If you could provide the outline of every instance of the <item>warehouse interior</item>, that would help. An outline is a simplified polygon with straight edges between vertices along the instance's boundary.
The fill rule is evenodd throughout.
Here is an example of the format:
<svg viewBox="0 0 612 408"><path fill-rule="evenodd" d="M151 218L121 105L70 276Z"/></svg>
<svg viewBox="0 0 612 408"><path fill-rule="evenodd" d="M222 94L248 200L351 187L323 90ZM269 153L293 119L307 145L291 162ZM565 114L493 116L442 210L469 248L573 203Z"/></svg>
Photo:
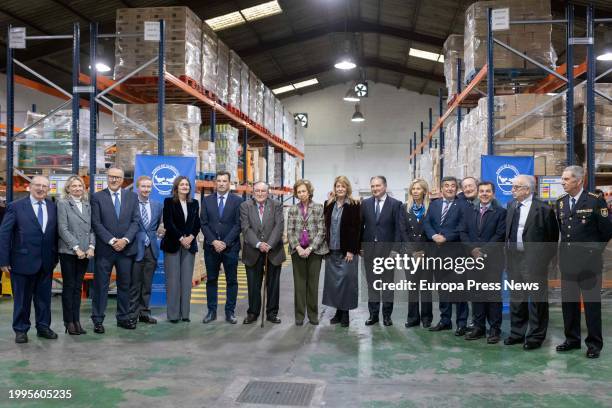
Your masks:
<svg viewBox="0 0 612 408"><path fill-rule="evenodd" d="M315 203L327 201L336 176L347 175L356 198L370 197L370 177L384 174L389 195L405 203L411 179L422 178L430 184L432 197L440 197L442 176L481 178L481 155L530 156L538 180L559 177L567 164L584 165L589 191L598 188L612 209L612 3L608 0L489 0L214 0L196 1L142 0L4 0L0 5L0 206L27 196L32 177L41 173L51 179L51 195L59 196L62 184L71 173L83 176L92 193L106 187L106 169L116 165L125 170L127 188L133 187L137 154L195 157L197 199L213 192L215 172L229 171L234 193L249 199L256 181L268 182L271 196L287 208L297 203L293 184L302 177L313 182ZM291 257L283 263L280 281L280 325L201 324L207 309L201 234L194 268L190 323L169 324L163 304L151 308L160 323L127 331L110 325L103 337L90 332L91 298L84 289L81 312L89 333L82 336L62 335L54 343L34 338L26 345L16 345L13 340L10 280L3 275L0 303L0 390L33 389L71 389L73 398L61 400L5 400L6 406L151 406L224 407L309 406L380 408L474 406L612 406L612 355L605 346L599 359L587 361L581 353L557 354L554 347L565 339L558 276L552 279L548 335L541 349L526 352L520 348L463 341L451 332L433 333L421 328L404 328L408 298L396 295L393 327L363 325L368 317L366 277L359 275L359 308L352 313L349 329L328 324L335 310L319 303L320 325L295 326ZM253 380L311 385L306 403L240 403L246 385ZM602 323L605 342L612 336L612 246L604 251ZM59 330L62 321L61 272L53 274L52 325ZM245 267L239 264L237 316L241 322L248 308ZM508 8L509 27L489 31L489 12ZM505 309L502 332L508 334L511 319ZM338 69L341 62L353 62L353 69ZM115 309L115 296L109 296L109 312ZM571 57L573 76L566 71Z"/></svg>

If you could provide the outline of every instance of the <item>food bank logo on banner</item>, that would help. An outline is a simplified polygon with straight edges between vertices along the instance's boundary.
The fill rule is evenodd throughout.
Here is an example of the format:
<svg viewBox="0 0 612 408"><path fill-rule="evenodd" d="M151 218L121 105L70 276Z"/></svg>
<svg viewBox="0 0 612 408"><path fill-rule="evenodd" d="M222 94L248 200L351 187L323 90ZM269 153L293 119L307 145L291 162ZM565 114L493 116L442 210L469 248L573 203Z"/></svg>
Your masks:
<svg viewBox="0 0 612 408"><path fill-rule="evenodd" d="M195 194L196 158L192 157L168 156L136 155L134 180L143 175L149 176L153 181L153 189L151 195L151 199L158 201L163 202L165 198L170 197L172 193L173 183L176 177L181 176L185 176L190 180L192 187L192 193ZM136 185L133 189L136 190Z"/></svg>
<svg viewBox="0 0 612 408"><path fill-rule="evenodd" d="M481 158L481 177L483 181L490 181L494 183L496 188L496 198L499 203L505 206L508 202L512 200L512 180L517 176L521 174L528 175L533 175L534 171L534 161L533 157L527 156L501 156L483 155Z"/></svg>

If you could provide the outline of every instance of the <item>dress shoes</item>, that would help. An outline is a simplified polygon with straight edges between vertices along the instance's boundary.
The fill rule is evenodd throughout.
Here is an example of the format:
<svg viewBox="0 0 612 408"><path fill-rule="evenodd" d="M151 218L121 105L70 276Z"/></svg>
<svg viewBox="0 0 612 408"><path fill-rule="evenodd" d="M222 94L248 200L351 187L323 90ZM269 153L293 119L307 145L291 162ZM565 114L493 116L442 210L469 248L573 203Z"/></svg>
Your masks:
<svg viewBox="0 0 612 408"><path fill-rule="evenodd" d="M481 328L476 328L476 327L472 329L474 330L468 331L465 335L465 340L475 340L479 339L484 338L486 334L485 332L486 331Z"/></svg>
<svg viewBox="0 0 612 408"><path fill-rule="evenodd" d="M80 335L80 332L76 326L74 322L68 322L63 324L65 324L65 333L67 333L71 335Z"/></svg>
<svg viewBox="0 0 612 408"><path fill-rule="evenodd" d="M47 329L42 329L37 331L37 337L39 337L49 339L56 339L59 337L58 336L54 331L49 328L45 328Z"/></svg>
<svg viewBox="0 0 612 408"><path fill-rule="evenodd" d="M589 348L586 353L586 357L590 359L594 359L599 358L600 354L600 351L596 349L592 348Z"/></svg>
<svg viewBox="0 0 612 408"><path fill-rule="evenodd" d="M430 328L431 326L431 321L427 320L423 320L422 323L423 328Z"/></svg>
<svg viewBox="0 0 612 408"><path fill-rule="evenodd" d="M343 311L342 310L341 323L341 327L349 327L350 318L349 315L349 311L347 310Z"/></svg>
<svg viewBox="0 0 612 408"><path fill-rule="evenodd" d="M456 335L454 336L464 336L468 332L466 326L462 326L457 328L454 334Z"/></svg>
<svg viewBox="0 0 612 408"><path fill-rule="evenodd" d="M296 319L295 324L297 326L302 326L304 325L304 321L303 320L301 321L297 321Z"/></svg>
<svg viewBox="0 0 612 408"><path fill-rule="evenodd" d="M418 321L408 321L405 323L405 327L408 328L415 327L420 325L420 322Z"/></svg>
<svg viewBox="0 0 612 408"><path fill-rule="evenodd" d="M150 316L146 315L141 315L138 320L140 322L146 323L149 324L156 324L157 322L158 321L154 318Z"/></svg>
<svg viewBox="0 0 612 408"><path fill-rule="evenodd" d="M490 344L497 344L501 339L501 332L497 330L491 330L491 331L488 337L487 338L487 343Z"/></svg>
<svg viewBox="0 0 612 408"><path fill-rule="evenodd" d="M175 324L176 324L180 321L177 319L170 319L169 322Z"/></svg>
<svg viewBox="0 0 612 408"><path fill-rule="evenodd" d="M336 310L336 312L333 318L331 319L330 320L330 324L332 325L336 324L341 323L342 315L342 311L340 310Z"/></svg>
<svg viewBox="0 0 612 408"><path fill-rule="evenodd" d="M243 321L243 324L251 324L257 321L258 317L258 316L249 313L245 318Z"/></svg>
<svg viewBox="0 0 612 408"><path fill-rule="evenodd" d="M274 324L280 324L282 320L275 315L269 315L266 320Z"/></svg>
<svg viewBox="0 0 612 408"><path fill-rule="evenodd" d="M94 332L98 334L103 334L105 333L105 329L102 323L94 323Z"/></svg>
<svg viewBox="0 0 612 408"><path fill-rule="evenodd" d="M527 342L524 344L523 345L523 349L526 350L532 350L537 349L541 347L541 343Z"/></svg>
<svg viewBox="0 0 612 408"><path fill-rule="evenodd" d="M136 327L136 325L130 320L126 320L128 321L117 321L117 326L124 329L130 330L134 330Z"/></svg>
<svg viewBox="0 0 612 408"><path fill-rule="evenodd" d="M237 320L234 314L235 313L229 313L231 314L226 314L225 322L232 324L237 324Z"/></svg>
<svg viewBox="0 0 612 408"><path fill-rule="evenodd" d="M202 321L202 323L206 324L211 322L217 319L217 315L216 312L209 311Z"/></svg>
<svg viewBox="0 0 612 408"><path fill-rule="evenodd" d="M383 317L383 325L386 326L392 326L393 324L391 317Z"/></svg>
<svg viewBox="0 0 612 408"><path fill-rule="evenodd" d="M87 333L83 328L81 325L81 323L77 321L75 324L76 327L79 332L79 334L87 334Z"/></svg>
<svg viewBox="0 0 612 408"><path fill-rule="evenodd" d="M582 346L578 343L576 344L570 343L566 341L566 342L563 343L557 346L556 347L556 351L559 352L564 352L576 349L580 349L581 347Z"/></svg>
<svg viewBox="0 0 612 408"><path fill-rule="evenodd" d="M446 330L451 330L452 328L453 327L449 324L450 325L445 325L441 323L436 324L438 325L429 328L428 330L434 332Z"/></svg>
<svg viewBox="0 0 612 408"><path fill-rule="evenodd" d="M366 320L365 325L368 326L370 326L379 323L379 317L375 315L372 315Z"/></svg>
<svg viewBox="0 0 612 408"><path fill-rule="evenodd" d="M21 344L23 343L27 343L28 341L27 333L23 332L16 332L15 339L15 343Z"/></svg>
<svg viewBox="0 0 612 408"><path fill-rule="evenodd" d="M185 322L190 322L190 319L188 318L183 318L182 321Z"/></svg>
<svg viewBox="0 0 612 408"><path fill-rule="evenodd" d="M309 323L312 325L319 325L319 321L317 320L309 320Z"/></svg>
<svg viewBox="0 0 612 408"><path fill-rule="evenodd" d="M525 338L509 337L504 340L504 344L507 345L523 344L525 340L523 339Z"/></svg>

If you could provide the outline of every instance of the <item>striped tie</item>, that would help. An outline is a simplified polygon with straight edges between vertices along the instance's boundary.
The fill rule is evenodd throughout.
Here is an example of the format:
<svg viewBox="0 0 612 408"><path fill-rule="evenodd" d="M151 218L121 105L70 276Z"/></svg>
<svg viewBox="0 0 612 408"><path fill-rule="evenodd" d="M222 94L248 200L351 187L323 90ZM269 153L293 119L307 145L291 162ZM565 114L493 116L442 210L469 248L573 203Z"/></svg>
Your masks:
<svg viewBox="0 0 612 408"><path fill-rule="evenodd" d="M445 220L450 207L450 202L444 199L443 204L441 219L441 224L443 224Z"/></svg>
<svg viewBox="0 0 612 408"><path fill-rule="evenodd" d="M146 228L148 228L150 223L149 218L146 207L147 202L140 202L141 206L141 216L143 224ZM145 233L145 247L148 247L150 244L150 240L147 233L146 235Z"/></svg>

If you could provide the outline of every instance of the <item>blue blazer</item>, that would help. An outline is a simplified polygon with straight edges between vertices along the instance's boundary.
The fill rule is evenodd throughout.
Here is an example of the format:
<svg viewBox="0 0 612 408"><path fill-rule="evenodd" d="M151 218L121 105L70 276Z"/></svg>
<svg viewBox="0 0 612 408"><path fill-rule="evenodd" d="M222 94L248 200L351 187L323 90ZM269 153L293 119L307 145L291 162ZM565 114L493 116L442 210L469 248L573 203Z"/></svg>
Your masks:
<svg viewBox="0 0 612 408"><path fill-rule="evenodd" d="M223 241L226 245L226 252L239 252L240 248L240 234L241 230L240 217L240 206L243 201L240 197L232 193L228 193L222 216L219 218L217 192L204 197L202 201L202 206L200 218L201 229L204 236L204 250L213 250L212 243L215 240Z"/></svg>
<svg viewBox="0 0 612 408"><path fill-rule="evenodd" d="M135 256L137 247L134 244L136 234L139 230L140 213L137 195L130 191L121 188L121 205L119 219L116 215L112 198L109 190L105 189L94 194L91 199L92 215L92 227L96 235L96 256L111 256L117 252L109 245L109 241L113 238L127 238L130 242L122 252L125 256Z"/></svg>
<svg viewBox="0 0 612 408"><path fill-rule="evenodd" d="M477 247L486 248L486 243L490 243L489 247L492 249L502 249L506 231L506 210L503 208L492 203L483 216L482 221L479 226L480 212L480 208L474 208L465 211L460 233L461 241L467 244L469 251Z"/></svg>
<svg viewBox="0 0 612 408"><path fill-rule="evenodd" d="M387 195L383 207L380 211L379 219L376 221L375 210L375 199L373 196L363 200L361 207L361 217L362 221L361 226L361 242L376 242L397 243L401 241L399 223L399 214L401 206L401 202Z"/></svg>
<svg viewBox="0 0 612 408"><path fill-rule="evenodd" d="M57 210L55 205L50 199L45 199L48 216L46 228L43 234L29 197L12 202L8 205L3 221L0 227L0 266L11 266L11 273L22 275L33 275L38 273L42 267L45 273L51 274L58 261L58 249Z"/></svg>
<svg viewBox="0 0 612 408"><path fill-rule="evenodd" d="M423 221L423 228L428 240L432 240L433 235L441 234L445 237L447 242L458 242L460 239L460 233L462 214L464 210L464 204L460 199L455 199L451 205L443 224L441 224L441 215L443 203L443 199L437 199L431 202L426 215Z"/></svg>
<svg viewBox="0 0 612 408"><path fill-rule="evenodd" d="M153 255L156 259L159 257L160 249L157 237L157 232L162 216L163 208L163 204L157 201L149 200L151 209L151 219L148 228L144 226L141 215L138 222L139 229L135 238L135 244L137 248L135 261L139 262L144 258L145 246L145 237L149 236L150 245ZM139 209L139 215L140 213L140 207Z"/></svg>

